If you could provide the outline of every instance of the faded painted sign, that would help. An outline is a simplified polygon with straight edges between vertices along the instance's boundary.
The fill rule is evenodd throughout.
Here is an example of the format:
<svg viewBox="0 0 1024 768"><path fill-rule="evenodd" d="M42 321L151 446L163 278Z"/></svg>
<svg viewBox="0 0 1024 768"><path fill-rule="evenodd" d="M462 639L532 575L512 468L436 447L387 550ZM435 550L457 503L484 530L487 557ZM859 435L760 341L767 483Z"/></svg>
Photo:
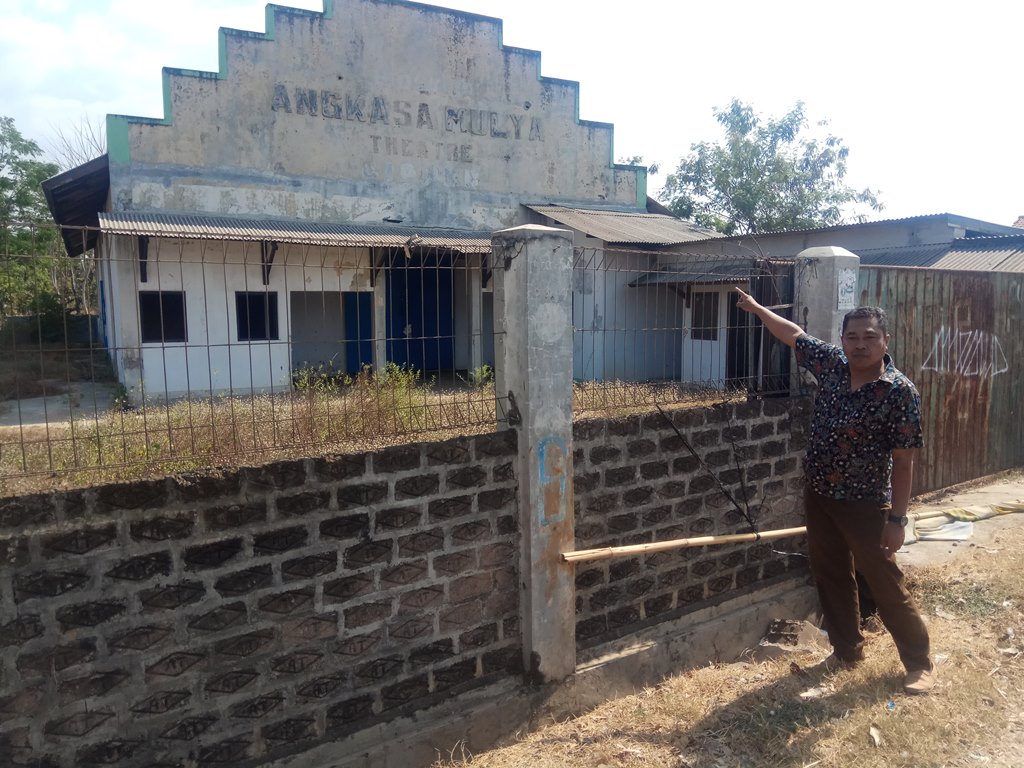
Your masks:
<svg viewBox="0 0 1024 768"><path fill-rule="evenodd" d="M566 493L566 481L567 452L565 439L557 436L548 436L541 439L538 444L538 464L542 502L540 512L540 525L554 524L565 519L567 498Z"/></svg>
<svg viewBox="0 0 1024 768"><path fill-rule="evenodd" d="M842 310L849 310L856 307L857 280L857 270L852 268L842 268L837 271L837 309Z"/></svg>

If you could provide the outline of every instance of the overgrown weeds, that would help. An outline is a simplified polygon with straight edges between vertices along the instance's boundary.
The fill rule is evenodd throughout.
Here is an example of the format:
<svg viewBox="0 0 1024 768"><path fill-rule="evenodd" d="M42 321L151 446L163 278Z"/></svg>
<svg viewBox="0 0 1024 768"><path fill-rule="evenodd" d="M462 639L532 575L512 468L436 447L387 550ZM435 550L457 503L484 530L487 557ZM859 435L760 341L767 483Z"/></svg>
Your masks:
<svg viewBox="0 0 1024 768"><path fill-rule="evenodd" d="M53 486L52 473L58 473L69 486L187 471L210 466L230 466L244 460L266 460L319 453L367 450L418 435L436 439L494 429L497 420L493 387L462 391L436 389L433 381L423 381L419 371L390 364L379 377L367 369L354 377L334 378L319 372L304 374L294 391L277 394L187 399L165 404L150 402L134 409L114 408L93 418L78 418L69 423L0 429L0 480L4 492Z"/></svg>
<svg viewBox="0 0 1024 768"><path fill-rule="evenodd" d="M215 466L234 466L243 462L266 461L308 455L364 451L412 439L435 440L494 430L498 425L493 369L486 365L470 372L459 387L442 387L413 367L388 363L378 376L369 366L352 376L327 363L293 370L291 391L265 395L188 398L169 403L149 400L134 408L123 386L114 393L112 409L63 422L0 428L0 492L5 494L157 476ZM602 419L649 411L658 403L673 407L702 407L741 398L741 392L681 387L674 385L597 382L574 385L574 415Z"/></svg>

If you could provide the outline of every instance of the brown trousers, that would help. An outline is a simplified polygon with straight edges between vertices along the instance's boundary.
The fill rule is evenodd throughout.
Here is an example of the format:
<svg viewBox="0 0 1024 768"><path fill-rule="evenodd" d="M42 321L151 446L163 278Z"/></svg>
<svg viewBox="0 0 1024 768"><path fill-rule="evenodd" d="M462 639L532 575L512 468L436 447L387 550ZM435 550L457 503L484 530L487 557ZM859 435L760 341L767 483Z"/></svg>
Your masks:
<svg viewBox="0 0 1024 768"><path fill-rule="evenodd" d="M881 620L893 639L907 672L931 668L929 636L925 625L904 584L904 577L893 558L885 555L879 546L882 530L889 508L878 503L834 500L807 489L805 496L810 567L815 580L828 636L836 654L847 661L862 658L864 639L860 626L860 610L855 571L859 571L864 578L876 603Z"/></svg>

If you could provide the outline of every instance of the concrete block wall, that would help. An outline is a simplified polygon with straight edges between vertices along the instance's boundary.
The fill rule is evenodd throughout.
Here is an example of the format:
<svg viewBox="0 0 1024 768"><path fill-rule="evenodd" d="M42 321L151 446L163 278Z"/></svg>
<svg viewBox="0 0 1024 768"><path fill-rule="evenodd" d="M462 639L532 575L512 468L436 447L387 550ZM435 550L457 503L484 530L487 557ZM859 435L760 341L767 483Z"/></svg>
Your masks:
<svg viewBox="0 0 1024 768"><path fill-rule="evenodd" d="M88 765L138 766L253 765L293 753L521 672L518 573L519 530L515 468L517 434L510 431L437 443L395 447L369 454L289 461L214 475L187 476L0 500L0 764L65 767Z"/></svg>
<svg viewBox="0 0 1024 768"><path fill-rule="evenodd" d="M576 550L649 543L688 537L749 532L750 528L707 471L703 470L661 414L657 412L617 419L577 421L574 425ZM583 649L726 599L761 583L806 569L806 558L774 552L804 552L804 537L747 544L686 549L576 564L576 645ZM739 503L749 502L751 516L760 531L802 525L802 482L799 467L806 440L811 404L809 398L754 400L699 409L666 411L675 425Z"/></svg>

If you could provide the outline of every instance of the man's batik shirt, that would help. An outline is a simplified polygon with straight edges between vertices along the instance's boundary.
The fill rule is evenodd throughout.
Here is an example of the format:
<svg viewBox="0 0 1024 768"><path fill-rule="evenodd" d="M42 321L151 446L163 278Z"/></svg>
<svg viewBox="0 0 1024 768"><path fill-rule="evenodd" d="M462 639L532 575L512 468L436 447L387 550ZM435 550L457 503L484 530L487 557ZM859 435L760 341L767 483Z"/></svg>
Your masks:
<svg viewBox="0 0 1024 768"><path fill-rule="evenodd" d="M804 468L808 484L818 494L835 499L886 502L891 499L892 450L923 447L920 411L920 396L912 382L894 367L891 357L887 353L884 358L885 369L880 378L852 392L849 364L841 348L804 333L796 341L796 361L817 379L820 387L815 402Z"/></svg>

